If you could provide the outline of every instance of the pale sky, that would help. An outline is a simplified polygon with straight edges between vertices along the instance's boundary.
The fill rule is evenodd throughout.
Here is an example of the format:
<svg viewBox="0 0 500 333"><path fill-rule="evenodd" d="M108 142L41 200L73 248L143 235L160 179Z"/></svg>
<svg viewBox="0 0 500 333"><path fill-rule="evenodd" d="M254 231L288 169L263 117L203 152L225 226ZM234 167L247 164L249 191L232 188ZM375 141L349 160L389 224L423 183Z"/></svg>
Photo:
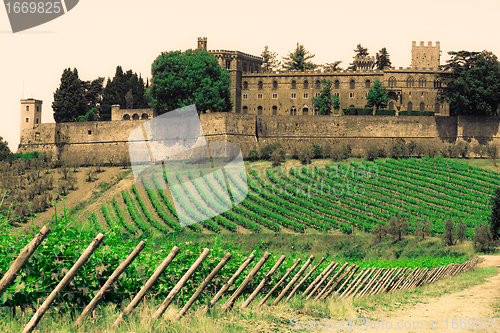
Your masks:
<svg viewBox="0 0 500 333"><path fill-rule="evenodd" d="M196 48L197 37L204 36L208 38L208 49L237 50L259 56L266 45L281 58L293 50L298 42L315 56L313 62L320 64L342 60L341 68L346 68L352 59L356 45L360 42L373 55L383 47L387 48L394 67L410 67L412 41L441 42L441 65L449 58L446 52L462 50L477 51L488 50L500 57L498 18L500 0L456 1L431 0L327 1L312 0L308 1L209 1L193 0L181 1L81 0L74 9L57 19L26 31L13 34L3 5L0 8L0 135L9 142L10 149L15 152L19 143L20 113L20 98L42 99L42 123L54 122L52 108L53 94L59 85L64 68L77 68L81 80L91 80L100 76L112 78L117 65L141 74L144 79L151 76L151 64L161 52Z"/></svg>

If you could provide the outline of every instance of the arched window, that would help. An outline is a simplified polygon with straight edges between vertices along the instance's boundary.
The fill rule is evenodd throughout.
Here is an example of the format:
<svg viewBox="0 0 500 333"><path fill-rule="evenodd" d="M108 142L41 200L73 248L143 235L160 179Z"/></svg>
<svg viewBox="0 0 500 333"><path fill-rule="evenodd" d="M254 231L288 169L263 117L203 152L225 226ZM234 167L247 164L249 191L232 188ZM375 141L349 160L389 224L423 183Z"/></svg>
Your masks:
<svg viewBox="0 0 500 333"><path fill-rule="evenodd" d="M142 119L149 119L149 115L147 113L143 113L142 115Z"/></svg>
<svg viewBox="0 0 500 333"><path fill-rule="evenodd" d="M130 115L128 114L124 114L123 116L123 120L130 120Z"/></svg>
<svg viewBox="0 0 500 333"><path fill-rule="evenodd" d="M396 81L395 76L394 78L393 76L389 78L388 83L389 87L395 87L396 85Z"/></svg>
<svg viewBox="0 0 500 333"><path fill-rule="evenodd" d="M258 83L258 89L261 90L263 89L263 83L264 82L260 81Z"/></svg>
<svg viewBox="0 0 500 333"><path fill-rule="evenodd" d="M395 109L394 108L394 102L391 101L389 104L388 108L391 110Z"/></svg>
<svg viewBox="0 0 500 333"><path fill-rule="evenodd" d="M367 79L365 82L365 88L370 88L370 80Z"/></svg>
<svg viewBox="0 0 500 333"><path fill-rule="evenodd" d="M441 104L437 103L435 105L435 111L433 112L437 113L435 114L440 113L440 105Z"/></svg>
<svg viewBox="0 0 500 333"><path fill-rule="evenodd" d="M422 77L421 79L420 77L419 83L419 87L426 87L426 79Z"/></svg>
<svg viewBox="0 0 500 333"><path fill-rule="evenodd" d="M412 77L409 77L406 81L406 86L409 87L413 87L414 85L414 81Z"/></svg>
<svg viewBox="0 0 500 333"><path fill-rule="evenodd" d="M425 111L425 104L426 103L422 102L420 104L420 111Z"/></svg>
<svg viewBox="0 0 500 333"><path fill-rule="evenodd" d="M307 108L303 108L303 115L308 115L308 108L306 107Z"/></svg>
<svg viewBox="0 0 500 333"><path fill-rule="evenodd" d="M38 124L39 123L39 119L37 118L35 123Z"/></svg>
<svg viewBox="0 0 500 333"><path fill-rule="evenodd" d="M320 80L316 80L315 83L315 89L321 89L321 84Z"/></svg>
<svg viewBox="0 0 500 333"><path fill-rule="evenodd" d="M293 105L290 110L290 115L296 115L296 109Z"/></svg>
<svg viewBox="0 0 500 333"><path fill-rule="evenodd" d="M441 86L441 81L437 80L435 80L434 83L434 88L440 88Z"/></svg>
<svg viewBox="0 0 500 333"><path fill-rule="evenodd" d="M245 81L243 83L243 89L246 90L248 89L248 83L249 82Z"/></svg>
<svg viewBox="0 0 500 333"><path fill-rule="evenodd" d="M139 120L140 118L138 114L134 114L132 117L133 120Z"/></svg>
<svg viewBox="0 0 500 333"><path fill-rule="evenodd" d="M243 109L243 114L247 114L248 112L248 107L247 106L243 106L242 111Z"/></svg>
<svg viewBox="0 0 500 333"><path fill-rule="evenodd" d="M293 80L291 82L291 89L296 89L296 82L297 81Z"/></svg>
<svg viewBox="0 0 500 333"><path fill-rule="evenodd" d="M278 82L274 80L273 83L273 89L277 89L278 87Z"/></svg>
<svg viewBox="0 0 500 333"><path fill-rule="evenodd" d="M277 115L277 106L273 106L272 109L272 113L273 115Z"/></svg>
<svg viewBox="0 0 500 333"><path fill-rule="evenodd" d="M309 88L309 84L307 80L306 79L303 83L303 87L304 89L308 89Z"/></svg>
<svg viewBox="0 0 500 333"><path fill-rule="evenodd" d="M355 106L354 105L350 105L349 108L355 108Z"/></svg>
<svg viewBox="0 0 500 333"><path fill-rule="evenodd" d="M355 89L355 82L352 78L350 81L350 89Z"/></svg>
<svg viewBox="0 0 500 333"><path fill-rule="evenodd" d="M26 111L29 111L29 106L27 104L26 108Z"/></svg>
<svg viewBox="0 0 500 333"><path fill-rule="evenodd" d="M412 111L412 102L408 102L408 106L407 109L408 111Z"/></svg>
<svg viewBox="0 0 500 333"><path fill-rule="evenodd" d="M258 115L262 115L262 110L263 110L262 106L258 106L257 111L258 109Z"/></svg>
<svg viewBox="0 0 500 333"><path fill-rule="evenodd" d="M334 83L334 87L335 89L339 89L340 85L340 84L339 80L335 80Z"/></svg>

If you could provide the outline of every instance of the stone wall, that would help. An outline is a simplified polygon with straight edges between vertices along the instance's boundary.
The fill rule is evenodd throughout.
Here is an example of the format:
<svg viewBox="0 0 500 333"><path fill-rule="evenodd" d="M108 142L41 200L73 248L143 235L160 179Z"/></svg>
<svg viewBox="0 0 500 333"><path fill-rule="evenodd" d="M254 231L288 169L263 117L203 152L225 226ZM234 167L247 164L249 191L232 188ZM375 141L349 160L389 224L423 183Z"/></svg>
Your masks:
<svg viewBox="0 0 500 333"><path fill-rule="evenodd" d="M452 142L459 138L470 140L475 137L481 143L491 142L500 143L500 117L473 117L469 116L447 117L401 116L292 116L261 116L246 114L222 113L201 114L200 119L207 142L226 141L238 144L246 157L251 149L258 150L270 144L279 143L291 152L294 146L301 143L322 145L326 142L341 141L350 143L355 153L361 153L368 143L389 144L395 139L415 140L424 143L430 140L437 140ZM39 151L50 151L54 153L54 157L82 162L94 160L106 163L113 162L117 163L128 157L128 137L132 130L147 120L92 122L49 124L36 125L31 133L24 133L18 152Z"/></svg>

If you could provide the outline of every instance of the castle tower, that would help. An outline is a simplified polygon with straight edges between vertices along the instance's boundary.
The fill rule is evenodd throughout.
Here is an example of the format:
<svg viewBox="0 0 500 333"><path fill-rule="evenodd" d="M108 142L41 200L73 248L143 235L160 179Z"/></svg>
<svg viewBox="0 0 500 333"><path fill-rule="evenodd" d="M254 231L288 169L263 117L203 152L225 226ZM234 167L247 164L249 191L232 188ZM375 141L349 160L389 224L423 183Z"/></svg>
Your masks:
<svg viewBox="0 0 500 333"><path fill-rule="evenodd" d="M356 67L356 70L369 70L373 69L375 62L375 58L372 56L356 56L354 60L354 63Z"/></svg>
<svg viewBox="0 0 500 333"><path fill-rule="evenodd" d="M432 43L433 42L429 41L427 46L424 46L424 42L422 40L419 46L416 45L416 41L412 41L412 62L411 67L423 68L431 69L432 68L437 69L440 64L440 53L441 55L440 46L440 42L436 40L436 45L432 47Z"/></svg>
<svg viewBox="0 0 500 333"><path fill-rule="evenodd" d="M198 40L197 49L199 49L207 51L207 37L198 37Z"/></svg>
<svg viewBox="0 0 500 333"><path fill-rule="evenodd" d="M21 124L20 122L21 136L21 142L23 138L29 137L32 131L37 125L41 123L42 109L42 101L31 98L26 99L21 99L21 111L20 116Z"/></svg>

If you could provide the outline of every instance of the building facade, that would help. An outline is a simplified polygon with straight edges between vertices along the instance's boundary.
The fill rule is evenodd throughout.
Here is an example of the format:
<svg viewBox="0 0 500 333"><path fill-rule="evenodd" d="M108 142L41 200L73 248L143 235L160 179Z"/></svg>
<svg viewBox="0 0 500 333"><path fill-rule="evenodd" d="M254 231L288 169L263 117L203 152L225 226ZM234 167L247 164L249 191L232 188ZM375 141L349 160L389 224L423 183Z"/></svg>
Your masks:
<svg viewBox="0 0 500 333"><path fill-rule="evenodd" d="M263 72L260 68L264 59L237 51L215 50L209 50L219 61L220 66L229 70L231 78L231 90L233 101L233 113L264 115L318 115L313 105L312 98L319 95L323 87L321 83L325 79L332 81L332 93L339 96L341 110L351 107L362 108L367 106L366 96L374 82L378 80L387 88L390 99L387 108L399 111L410 110L435 111L435 115L449 116L449 107L447 103L437 103L437 90L441 83L438 78L441 52L439 41L433 45L430 41L426 46L422 41L418 46L415 40L412 44L412 66L405 68L401 67L382 70L373 70L374 57L359 57L354 60L356 71L344 70L332 72L324 70ZM207 50L207 38L198 38L198 48Z"/></svg>

